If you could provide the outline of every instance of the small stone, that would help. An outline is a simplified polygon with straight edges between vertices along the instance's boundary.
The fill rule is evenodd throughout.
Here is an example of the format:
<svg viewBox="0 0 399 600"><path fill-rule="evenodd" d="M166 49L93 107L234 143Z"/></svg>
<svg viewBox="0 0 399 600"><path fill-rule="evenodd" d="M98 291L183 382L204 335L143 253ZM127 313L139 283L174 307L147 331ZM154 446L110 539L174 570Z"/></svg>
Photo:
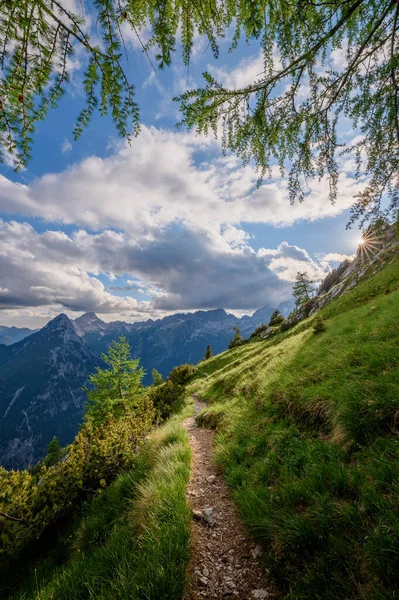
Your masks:
<svg viewBox="0 0 399 600"><path fill-rule="evenodd" d="M262 589L256 589L258 590L254 590L252 593L253 598L258 599L265 599L269 597L269 593L266 590Z"/></svg>
<svg viewBox="0 0 399 600"><path fill-rule="evenodd" d="M233 595L233 591L230 588L226 587L224 589L224 596L229 596Z"/></svg>
<svg viewBox="0 0 399 600"><path fill-rule="evenodd" d="M213 508L205 508L202 512L203 519L204 519L207 524L211 527L213 527L215 524L215 519L213 513Z"/></svg>
<svg viewBox="0 0 399 600"><path fill-rule="evenodd" d="M257 544L251 552L252 555L254 559L256 559L260 557L262 553L262 550L260 546L258 545Z"/></svg>
<svg viewBox="0 0 399 600"><path fill-rule="evenodd" d="M192 513L193 519L196 520L202 520L202 512L197 510L193 510Z"/></svg>
<svg viewBox="0 0 399 600"><path fill-rule="evenodd" d="M209 575L209 571L207 567L206 566L204 567L202 572L204 577L208 577Z"/></svg>
<svg viewBox="0 0 399 600"><path fill-rule="evenodd" d="M212 484L216 481L216 477L215 475L211 475L206 478L206 480L207 482Z"/></svg>
<svg viewBox="0 0 399 600"><path fill-rule="evenodd" d="M208 579L205 577L200 577L200 579L199 580L201 584L206 585L208 584Z"/></svg>

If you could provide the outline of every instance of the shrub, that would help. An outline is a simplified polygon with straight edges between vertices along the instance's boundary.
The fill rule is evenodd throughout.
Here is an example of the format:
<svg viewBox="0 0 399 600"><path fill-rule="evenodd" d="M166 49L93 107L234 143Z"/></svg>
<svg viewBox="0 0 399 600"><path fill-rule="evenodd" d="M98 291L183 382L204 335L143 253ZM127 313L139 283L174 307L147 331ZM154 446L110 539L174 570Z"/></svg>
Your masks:
<svg viewBox="0 0 399 600"><path fill-rule="evenodd" d="M273 312L269 321L269 326L275 326L281 324L285 320L283 315L277 310L279 309L275 309Z"/></svg>
<svg viewBox="0 0 399 600"><path fill-rule="evenodd" d="M263 323L259 326L251 333L250 338L251 339L256 338L254 337L259 337L261 333L267 330L269 326L266 324Z"/></svg>
<svg viewBox="0 0 399 600"><path fill-rule="evenodd" d="M97 426L91 420L87 421L77 435L74 441L67 449L67 456L54 466L47 468L43 465L37 482L35 476L27 471L7 471L0 467L0 556L4 564L12 555L16 555L27 542L40 536L45 529L70 510L76 506L77 500L84 498L88 491L95 491L102 488L105 482L110 482L122 470L131 466L136 453L152 426L155 414L150 398L143 394L134 413L117 419L111 414L102 426Z"/></svg>
<svg viewBox="0 0 399 600"><path fill-rule="evenodd" d="M152 372L153 386L157 386L162 384L163 383L163 379L162 374L158 372L154 367L152 370Z"/></svg>
<svg viewBox="0 0 399 600"><path fill-rule="evenodd" d="M162 420L166 419L174 413L178 412L182 407L185 391L183 386L169 379L165 382L151 389L150 394L151 399L157 414L158 419Z"/></svg>
<svg viewBox="0 0 399 600"><path fill-rule="evenodd" d="M320 316L318 316L314 322L313 326L313 330L314 334L319 334L326 331L326 329L325 320Z"/></svg>
<svg viewBox="0 0 399 600"><path fill-rule="evenodd" d="M240 346L246 343L247 340L246 340L242 337L240 329L236 326L232 328L235 333L233 337L228 346L228 349L232 349L236 347Z"/></svg>
<svg viewBox="0 0 399 600"><path fill-rule="evenodd" d="M183 364L176 367L170 372L169 379L175 384L183 385L185 383L193 376L196 371L195 366L191 364Z"/></svg>

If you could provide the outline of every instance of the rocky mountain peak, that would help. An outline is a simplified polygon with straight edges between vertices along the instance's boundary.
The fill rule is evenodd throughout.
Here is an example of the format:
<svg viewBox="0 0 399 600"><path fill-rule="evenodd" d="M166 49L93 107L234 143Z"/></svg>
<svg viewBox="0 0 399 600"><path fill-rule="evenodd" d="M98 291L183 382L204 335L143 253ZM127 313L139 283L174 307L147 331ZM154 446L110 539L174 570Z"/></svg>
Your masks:
<svg viewBox="0 0 399 600"><path fill-rule="evenodd" d="M76 332L80 335L83 335L90 332L94 332L101 331L107 324L99 318L94 312L87 312L82 315L73 321Z"/></svg>
<svg viewBox="0 0 399 600"><path fill-rule="evenodd" d="M47 330L53 332L57 330L60 332L67 331L74 332L73 322L63 312L56 317L47 323L47 324L41 331L45 332Z"/></svg>

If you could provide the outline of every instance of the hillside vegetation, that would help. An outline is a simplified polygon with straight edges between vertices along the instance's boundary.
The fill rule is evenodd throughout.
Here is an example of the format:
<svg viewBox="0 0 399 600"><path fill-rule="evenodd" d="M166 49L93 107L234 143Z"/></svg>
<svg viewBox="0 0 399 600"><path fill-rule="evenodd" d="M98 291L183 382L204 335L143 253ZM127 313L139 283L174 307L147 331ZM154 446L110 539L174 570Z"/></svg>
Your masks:
<svg viewBox="0 0 399 600"><path fill-rule="evenodd" d="M217 460L232 488L243 518L263 550L264 567L284 597L293 600L314 598L329 600L360 598L370 600L394 599L399 585L399 264L396 260L291 330L264 341L255 341L212 358L204 363L189 388L196 393L210 405L197 417L200 424L217 428ZM313 327L321 316L326 330L316 334Z"/></svg>
<svg viewBox="0 0 399 600"><path fill-rule="evenodd" d="M30 549L9 574L10 581L3 579L1 593L3 598L42 600L113 600L120 598L158 600L179 600L183 595L190 545L190 513L185 496L190 467L191 451L186 433L180 423L185 414L180 414L152 434L141 451L135 457L130 469L120 474L110 486L98 494L61 527L46 544L50 548L42 552L41 559L36 559L37 547Z"/></svg>

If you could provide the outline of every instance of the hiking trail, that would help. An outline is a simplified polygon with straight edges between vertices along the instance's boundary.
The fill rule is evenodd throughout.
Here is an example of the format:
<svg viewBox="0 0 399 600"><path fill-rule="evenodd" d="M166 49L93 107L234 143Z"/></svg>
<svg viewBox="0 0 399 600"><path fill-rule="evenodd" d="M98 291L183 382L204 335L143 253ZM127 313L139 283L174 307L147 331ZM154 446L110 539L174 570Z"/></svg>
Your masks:
<svg viewBox="0 0 399 600"><path fill-rule="evenodd" d="M207 405L194 397L194 416L185 420L184 424L189 434L193 452L192 467L189 484L187 489L188 501L193 512L192 531L193 548L191 562L188 573L189 582L186 600L195 600L203 598L212 598L223 599L234 598L239 600L272 599L274 595L266 581L258 560L261 554L261 549L249 536L232 501L228 487L213 461L212 450L214 438L214 431L198 427L194 417Z"/></svg>

